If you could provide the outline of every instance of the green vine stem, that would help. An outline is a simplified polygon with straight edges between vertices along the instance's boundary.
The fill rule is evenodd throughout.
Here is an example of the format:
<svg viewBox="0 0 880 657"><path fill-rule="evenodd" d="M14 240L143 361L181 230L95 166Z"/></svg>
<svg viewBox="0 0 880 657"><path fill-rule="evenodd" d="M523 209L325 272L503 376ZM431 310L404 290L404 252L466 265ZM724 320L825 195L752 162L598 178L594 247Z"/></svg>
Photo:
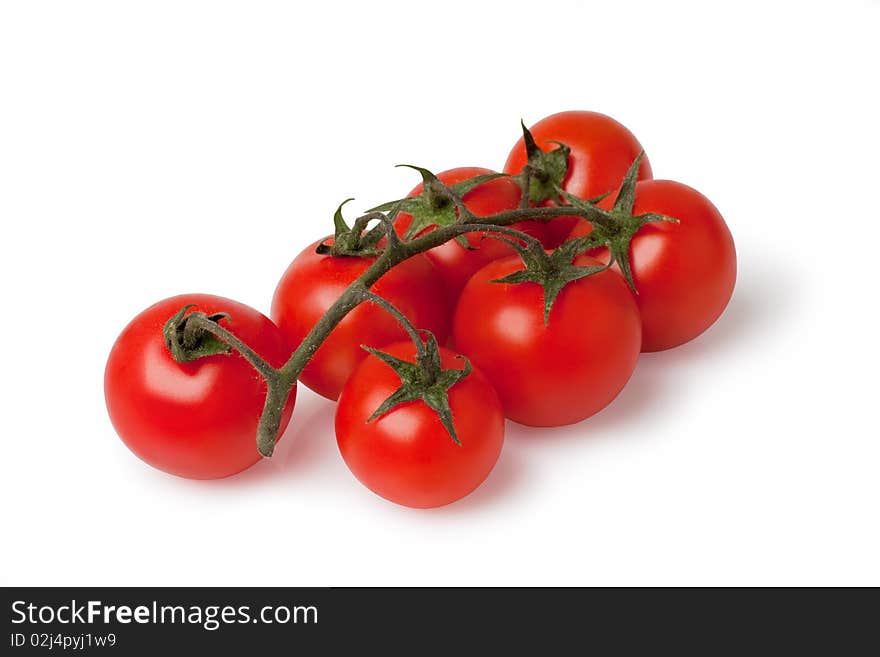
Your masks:
<svg viewBox="0 0 880 657"><path fill-rule="evenodd" d="M386 273L403 261L471 232L490 232L493 227L503 227L525 220L547 221L562 216L579 216L588 220L596 214L592 207L558 206L554 207L523 207L484 217L476 217L468 212L460 216L468 222L439 226L420 237L407 241L401 241L394 230L392 221L396 211L387 214L372 212L360 218L355 225L360 232L370 220L380 220L384 226L383 232L388 244L369 268L347 288L316 324L282 367L276 369L216 321L196 313L190 315L200 329L211 334L247 359L267 382L267 396L263 412L258 425L257 446L262 456L269 457L273 453L284 408L300 374L323 342L348 313L362 303L373 300L375 296L369 289ZM505 233L528 241L528 236L509 228ZM376 235L374 228L365 235Z"/></svg>
<svg viewBox="0 0 880 657"><path fill-rule="evenodd" d="M192 335L202 332L212 335L230 348L242 355L266 381L267 395L257 429L257 447L261 455L268 457L273 453L284 409L295 384L295 380L288 380L275 368L246 344L218 322L226 316L216 316L210 317L200 312L193 312L180 319L185 323L185 330Z"/></svg>
<svg viewBox="0 0 880 657"><path fill-rule="evenodd" d="M424 361L428 358L427 350L418 330L402 312L391 303L380 296L368 290L365 291L366 300L375 304L381 307L394 317L409 335L416 349L418 363Z"/></svg>
<svg viewBox="0 0 880 657"><path fill-rule="evenodd" d="M338 323L355 307L368 299L364 293L388 271L407 259L441 245L461 235L472 232L482 232L495 226L508 226L526 219L537 220L548 220L559 217L576 215L587 219L590 211L569 206L557 207L535 208L511 210L484 217L471 219L470 223L450 225L436 228L423 236L407 242L390 242L387 248L376 260L337 300L307 335L288 361L278 372L284 379L296 379L314 354ZM393 230L388 230L388 235L394 234ZM529 237L523 233L523 240Z"/></svg>
<svg viewBox="0 0 880 657"><path fill-rule="evenodd" d="M471 373L472 365L464 355L456 356L464 362L464 368L444 368L436 337L430 331L417 329L404 314L391 303L372 292L364 291L366 300L381 307L395 317L411 338L416 351L416 362L412 363L386 352L365 345L361 347L390 366L400 378L401 384L373 413L367 421L376 420L400 404L410 401L420 400L434 410L455 444L462 445L455 428L453 415L449 400L449 391L457 383Z"/></svg>

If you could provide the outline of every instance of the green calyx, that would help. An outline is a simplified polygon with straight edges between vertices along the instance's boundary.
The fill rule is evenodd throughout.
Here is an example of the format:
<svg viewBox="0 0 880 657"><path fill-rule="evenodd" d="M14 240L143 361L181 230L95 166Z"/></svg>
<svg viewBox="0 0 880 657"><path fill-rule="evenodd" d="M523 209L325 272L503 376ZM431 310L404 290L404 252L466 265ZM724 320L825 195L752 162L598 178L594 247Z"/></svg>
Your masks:
<svg viewBox="0 0 880 657"><path fill-rule="evenodd" d="M185 306L166 322L163 329L163 333L166 345L175 361L179 363L191 362L207 356L231 353L230 347L206 329L199 326L199 321L207 321L217 323L222 319L229 319L228 315L224 313L215 314L210 316L202 312L186 313L194 306L190 304Z"/></svg>
<svg viewBox="0 0 880 657"><path fill-rule="evenodd" d="M515 177L522 190L528 189L528 200L535 205L547 200L555 200L559 195L558 190L562 185L568 170L570 149L567 145L557 142L557 148L547 151L542 150L537 144L522 120L521 123L528 161L527 165L519 175Z"/></svg>
<svg viewBox="0 0 880 657"><path fill-rule="evenodd" d="M491 234L487 238L499 239L511 245L520 255L526 268L490 282L494 283L517 284L529 282L542 285L544 294L544 322L547 327L553 306L561 291L570 283L605 270L610 265L594 266L578 266L573 264L574 257L583 250L581 244L574 240L565 243L551 253L547 253L539 241L519 231L494 226L493 231L513 235L518 240L525 241L524 245L515 240Z"/></svg>
<svg viewBox="0 0 880 657"><path fill-rule="evenodd" d="M639 215L633 215L638 170L644 151L636 157L625 176L616 200L611 210L599 208L589 201L585 201L559 188L556 192L574 207L586 212L586 219L592 223L593 229L590 234L564 243L560 249L571 244L576 253L603 246L607 247L610 253L609 266L616 262L622 275L633 292L638 293L633 277L629 251L631 242L636 233L646 224L661 221L679 223L676 219L656 213L646 213Z"/></svg>
<svg viewBox="0 0 880 657"><path fill-rule="evenodd" d="M507 175L497 173L480 175L449 186L440 181L431 171L421 167L406 164L397 166L414 169L422 175L422 192L418 195L397 200L372 208L369 212L383 212L396 209L401 212L411 215L412 219L402 239L410 240L427 228L435 226L446 226L471 220L473 216L462 199L471 190L483 183ZM465 248L473 249L463 236L457 236L456 240Z"/></svg>
<svg viewBox="0 0 880 657"><path fill-rule="evenodd" d="M448 397L449 389L472 372L472 367L469 360L463 356L458 357L464 361L464 369L443 369L441 362L438 345L434 335L428 331L421 331L427 338L424 343L420 338L417 343L417 357L415 363L401 359L389 354L367 346L361 347L390 366L400 378L402 385L380 405L367 421L370 422L379 418L401 404L412 401L421 400L437 413L442 423L455 443L460 446L461 444L456 432Z"/></svg>
<svg viewBox="0 0 880 657"><path fill-rule="evenodd" d="M318 254L328 254L340 257L348 256L359 257L380 256L383 250L378 243L387 231L384 226L375 227L370 230L365 230L370 221L379 220L385 223L389 218L383 213L373 211L358 218L352 227L349 227L343 216L342 211L345 204L354 199L350 198L342 202L334 213L334 236L332 246L324 243L319 244L316 250Z"/></svg>

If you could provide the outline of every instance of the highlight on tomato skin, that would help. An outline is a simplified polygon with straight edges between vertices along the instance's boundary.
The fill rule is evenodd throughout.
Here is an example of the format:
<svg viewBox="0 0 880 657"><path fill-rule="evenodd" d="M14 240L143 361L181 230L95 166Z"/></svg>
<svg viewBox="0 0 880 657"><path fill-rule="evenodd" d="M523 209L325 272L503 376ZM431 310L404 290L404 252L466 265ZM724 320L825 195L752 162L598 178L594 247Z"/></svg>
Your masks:
<svg viewBox="0 0 880 657"><path fill-rule="evenodd" d="M455 443L434 410L421 400L406 402L372 421L366 421L400 385L400 379L389 365L371 354L360 364L344 387L337 408L335 425L338 447L345 462L358 480L377 495L400 505L416 508L434 508L452 503L468 495L486 480L498 460L504 440L504 415L496 392L483 374L476 368L449 389L449 402L460 446ZM380 350L406 360L415 361L415 348L412 342L399 342ZM442 367L460 369L464 366L456 353L440 346Z"/></svg>
<svg viewBox="0 0 880 657"><path fill-rule="evenodd" d="M560 112L541 119L529 129L538 147L546 151L558 148L560 142L571 149L568 160L568 170L560 184L563 189L583 199L590 199L618 189L629 167L644 148L632 132L612 117L598 112L577 110ZM550 221L546 228L545 247L554 248L566 238L578 220L577 216L566 216ZM510 152L502 171L513 175L519 174L528 161L524 140L521 136ZM646 155L639 166L638 180L651 179L653 175L650 163ZM552 204L544 201L543 205Z"/></svg>
<svg viewBox="0 0 880 657"><path fill-rule="evenodd" d="M711 201L695 189L678 182L667 180L649 180L636 183L634 214L657 213L676 219L679 223L655 222L642 226L630 242L630 259L643 328L642 352L656 352L680 346L699 336L717 321L729 303L735 286L737 269L736 249L731 233L723 217ZM592 228L588 222L580 222L572 232L571 238L590 234ZM606 247L589 252L593 256L607 264L609 256ZM600 208L611 209L615 199L613 195L599 203Z"/></svg>
<svg viewBox="0 0 880 657"><path fill-rule="evenodd" d="M105 369L104 386L106 404L113 426L127 447L146 463L170 474L191 479L214 479L230 476L249 468L262 458L256 447L257 427L266 398L266 383L239 353L219 354L184 363L175 362L163 339L163 328L166 322L186 305L193 305L192 312L225 313L230 317L220 322L275 367L281 367L290 352L277 327L266 317L251 307L229 299L205 294L184 294L158 302L137 315L123 330L112 347ZM296 396L294 387L283 413L279 438L290 420Z"/></svg>
<svg viewBox="0 0 880 657"><path fill-rule="evenodd" d="M562 289L553 306L546 325L544 318L544 287L530 282L513 284L493 282L524 268L521 258L517 256L492 262L474 275L463 291L454 315L453 336L455 347L468 357L486 376L498 392L507 418L524 425L550 427L575 423L594 415L613 401L630 378L636 366L641 344L641 323L637 307L623 278L614 271L607 270L571 282ZM596 266L602 264L587 256L578 256L573 263L579 266Z"/></svg>
<svg viewBox="0 0 880 657"><path fill-rule="evenodd" d="M270 315L278 326L290 350L297 348L309 332L350 285L370 267L376 257L337 256L316 253L316 248L320 243L333 244L332 237L307 246L291 263L278 283L273 298ZM299 379L307 387L328 399L335 400L354 369L367 355L360 345L377 347L406 338L406 333L397 320L375 304L363 303L350 312L333 330L306 366ZM417 255L402 262L384 275L371 289L400 310L416 327L431 330L442 343L449 337L452 307L445 287L434 268L424 255Z"/></svg>
<svg viewBox="0 0 880 657"><path fill-rule="evenodd" d="M473 249L467 249L456 241L452 240L426 251L425 255L432 263L448 288L450 298L454 301L471 275L490 261L516 253L511 247L497 239L485 239L482 233L469 233L464 236ZM482 183L465 194L462 198L469 210L478 217L483 217L519 207L521 191L518 185L510 178L496 178ZM478 167L459 167L438 173L436 178L449 187L475 177L496 173L489 169ZM540 221L525 221L510 226L540 239L543 238L545 227ZM402 212L395 221L395 228L401 236L405 235L412 222L412 216ZM410 190L409 197L417 196L423 192L423 183ZM419 237L433 229L427 228L419 233Z"/></svg>

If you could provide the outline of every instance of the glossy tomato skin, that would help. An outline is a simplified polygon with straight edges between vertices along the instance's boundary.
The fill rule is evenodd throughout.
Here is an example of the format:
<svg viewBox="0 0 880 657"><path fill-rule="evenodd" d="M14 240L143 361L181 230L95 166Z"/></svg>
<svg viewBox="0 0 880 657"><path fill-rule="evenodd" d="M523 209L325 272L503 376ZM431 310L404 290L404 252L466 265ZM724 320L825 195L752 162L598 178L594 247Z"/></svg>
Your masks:
<svg viewBox="0 0 880 657"><path fill-rule="evenodd" d="M657 222L644 225L631 241L630 250L633 278L638 291L637 299L643 322L643 340L642 351L651 352L672 348L688 342L708 329L721 315L731 298L735 284L737 268L735 245L728 227L719 211L705 196L687 185L667 180L651 180L637 183L633 214L657 213L678 219L679 223ZM587 234L592 228L585 222L575 227L572 236ZM591 254L604 262L608 262L608 251L603 248ZM609 197L601 203L602 207L611 208L614 199Z"/></svg>
<svg viewBox="0 0 880 657"><path fill-rule="evenodd" d="M481 369L497 390L507 417L519 423L532 426L560 426L580 421L596 413L609 404L623 388L635 368L641 343L641 326L637 307L622 277L610 270L570 283L557 296L546 327L543 316L543 288L535 283L508 284L491 282L524 268L520 257L511 257L491 263L475 274L463 290L455 313L453 334L456 347ZM576 265L597 265L597 261L585 255L575 259Z"/></svg>
<svg viewBox="0 0 880 657"><path fill-rule="evenodd" d="M496 239L484 239L483 233L470 233L465 237L475 250L468 250L453 239L425 253L445 283L452 299L455 299L471 275L490 261L514 254L512 247ZM498 178L481 184L466 194L463 199L469 210L480 218L518 207L521 195L520 187L509 178ZM460 167L437 174L438 179L446 185L451 186L477 176L495 173L491 170L477 167ZM525 232L539 239L544 236L544 225L538 221L514 223L511 227ZM409 214L402 213L395 222L398 233L403 236L413 220ZM422 193L423 187L421 183L410 192L410 198ZM433 229L428 227L421 235Z"/></svg>
<svg viewBox="0 0 880 657"><path fill-rule="evenodd" d="M124 329L113 346L106 365L104 384L106 404L115 429L127 446L145 462L168 473L191 479L213 479L229 476L248 468L262 458L256 448L257 426L266 397L266 383L246 360L236 353L211 356L187 363L175 363L164 342L163 329L165 322L186 305L195 304L194 310L212 314L224 312L231 317L221 323L277 368L285 362L288 350L278 329L269 319L250 307L225 298L202 294L186 294L161 301L136 316ZM291 415L295 398L295 388L283 414L279 435L284 432Z"/></svg>
<svg viewBox="0 0 880 657"><path fill-rule="evenodd" d="M434 411L420 400L404 403L371 422L366 421L373 413L400 385L400 378L389 366L371 354L357 368L343 389L336 412L335 426L339 450L352 473L368 488L381 497L401 505L417 508L439 507L454 502L476 489L488 476L500 456L504 433L504 416L498 397L484 375L476 369L451 387L448 394L456 429L461 445L456 445ZM415 362L415 348L411 342L400 342L381 350L401 358ZM440 348L443 368L463 368L462 360L449 350Z"/></svg>
<svg viewBox="0 0 880 657"><path fill-rule="evenodd" d="M295 258L282 277L276 289L272 303L271 316L283 334L290 349L295 349L341 294L376 260L372 257L339 257L317 254L315 250L319 241L304 250ZM360 345L377 347L406 338L406 334L395 318L382 308L371 303L363 303L348 314L331 333L312 358L300 376L301 382L322 396L335 401L354 368L367 354ZM452 307L445 288L433 267L425 257L418 255L403 262L384 275L372 288L374 292L396 306L417 328L431 330L442 343L449 337Z"/></svg>
<svg viewBox="0 0 880 657"><path fill-rule="evenodd" d="M619 188L627 171L643 148L634 135L623 125L607 115L590 111L565 111L546 117L530 128L537 145L545 151L555 149L560 141L571 148L568 170L562 186L567 191L583 199L592 198ZM578 217L561 217L550 222L547 227L546 246L554 247L564 240L577 221ZM502 171L514 175L518 174L527 163L527 156L524 142L521 137L511 151ZM652 179L652 169L646 155L639 166L638 180Z"/></svg>

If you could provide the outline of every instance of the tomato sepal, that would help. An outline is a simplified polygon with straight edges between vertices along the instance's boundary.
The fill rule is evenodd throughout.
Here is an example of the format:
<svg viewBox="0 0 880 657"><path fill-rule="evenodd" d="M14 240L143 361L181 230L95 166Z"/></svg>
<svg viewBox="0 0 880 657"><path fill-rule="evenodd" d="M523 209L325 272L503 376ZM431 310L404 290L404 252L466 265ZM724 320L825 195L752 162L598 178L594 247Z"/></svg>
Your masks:
<svg viewBox="0 0 880 657"><path fill-rule="evenodd" d="M348 198L339 205L333 216L334 227L333 244L328 244L326 239L319 243L314 251L321 255L331 255L335 257L365 257L378 256L383 253L383 249L377 246L382 237L387 233L388 218L384 213L371 211L357 219L352 227L349 227L342 213L343 207L354 199ZM366 230L369 223L376 220L381 221L380 225L368 231Z"/></svg>
<svg viewBox="0 0 880 657"><path fill-rule="evenodd" d="M372 208L367 212L385 212L396 208L398 212L403 212L411 215L412 219L403 237L406 240L410 240L428 228L436 226L446 226L458 223L467 223L476 218L463 202L463 196L481 184L502 177L510 177L506 174L500 173L481 174L452 185L446 185L430 170L415 165L401 164L397 167L410 168L420 173L423 181L422 191L419 195L388 202ZM469 250L475 250L462 235L454 239L463 247Z"/></svg>
<svg viewBox="0 0 880 657"><path fill-rule="evenodd" d="M215 323L231 317L226 313L218 313L210 315L198 311L189 313L195 304L189 304L184 306L166 322L163 328L165 343L175 362L180 363L191 362L209 356L232 353L229 346L199 324L198 319Z"/></svg>
<svg viewBox="0 0 880 657"><path fill-rule="evenodd" d="M554 140L557 148L547 151L542 150L537 144L533 136L521 119L524 143L527 155L527 164L521 173L513 177L524 191L523 196L536 205L548 200L555 200L558 196L557 188L560 188L567 175L571 150L569 146Z"/></svg>
<svg viewBox="0 0 880 657"><path fill-rule="evenodd" d="M384 400L367 420L368 423L378 419L398 406L408 402L421 400L436 412L441 422L456 445L461 446L461 442L455 429L453 416L448 397L449 389L472 372L472 365L465 356L458 356L464 363L463 369L442 368L438 344L434 335L428 331L421 331L426 337L425 341L418 340L416 363L407 361L377 349L362 344L363 349L381 360L391 367L401 380L401 386Z"/></svg>
<svg viewBox="0 0 880 657"><path fill-rule="evenodd" d="M593 225L593 229L588 235L564 242L559 248L571 244L571 248L577 253L604 246L608 248L610 255L609 266L616 262L622 275L633 293L639 294L633 278L630 254L630 243L638 231L646 224L656 222L665 222L678 223L677 219L656 213L646 213L639 215L633 215L635 192L639 167L644 155L644 150L634 160L626 174L611 210L606 210L595 205L595 200L586 201L558 187L557 192L574 207L584 212L587 220Z"/></svg>
<svg viewBox="0 0 880 657"><path fill-rule="evenodd" d="M549 325L549 318L554 304L559 294L569 283L595 274L608 269L611 265L593 266L574 265L573 261L576 255L584 250L575 240L565 243L551 253L547 252L538 240L519 231L497 227L493 229L523 241L525 245L501 235L487 234L487 238L504 241L517 251L524 264L525 268L498 279L491 280L490 283L510 284L535 283L542 286L544 299L543 308L545 326Z"/></svg>

